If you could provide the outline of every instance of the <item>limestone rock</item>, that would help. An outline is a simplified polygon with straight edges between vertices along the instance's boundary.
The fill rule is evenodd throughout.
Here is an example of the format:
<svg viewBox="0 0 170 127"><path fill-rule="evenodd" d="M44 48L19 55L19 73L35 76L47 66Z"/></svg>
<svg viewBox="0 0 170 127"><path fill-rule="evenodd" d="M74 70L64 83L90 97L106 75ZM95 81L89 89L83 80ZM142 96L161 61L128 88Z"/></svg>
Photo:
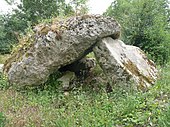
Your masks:
<svg viewBox="0 0 170 127"><path fill-rule="evenodd" d="M0 73L4 72L3 71L4 64L0 64Z"/></svg>
<svg viewBox="0 0 170 127"><path fill-rule="evenodd" d="M132 80L136 83L138 88L144 90L148 88L150 86L156 81L158 72L153 62L147 58L143 51L138 48L138 47L126 45L121 41L119 40L113 40L113 39L109 37L101 40L94 49L95 56L104 72L107 76L110 82L114 82L112 83L123 81L128 82L126 81Z"/></svg>
<svg viewBox="0 0 170 127"><path fill-rule="evenodd" d="M62 86L64 90L68 90L70 88L70 84L76 77L74 72L66 71L61 78L60 78L57 80L62 82Z"/></svg>
<svg viewBox="0 0 170 127"><path fill-rule="evenodd" d="M29 37L25 39L24 43L18 51L13 54L11 58L9 58L5 64L4 68L4 72L6 72L8 76L9 82L13 84L17 84L21 86L30 85L39 85L47 80L50 74L62 67L72 63L77 60L82 58L91 51L96 42L102 38L107 37L111 37L115 39L119 37L120 33L120 26L113 18L100 16L88 15L72 17L62 21L57 21L50 24L41 24L34 28L35 33ZM27 44L28 41L29 47L24 47L23 45Z"/></svg>

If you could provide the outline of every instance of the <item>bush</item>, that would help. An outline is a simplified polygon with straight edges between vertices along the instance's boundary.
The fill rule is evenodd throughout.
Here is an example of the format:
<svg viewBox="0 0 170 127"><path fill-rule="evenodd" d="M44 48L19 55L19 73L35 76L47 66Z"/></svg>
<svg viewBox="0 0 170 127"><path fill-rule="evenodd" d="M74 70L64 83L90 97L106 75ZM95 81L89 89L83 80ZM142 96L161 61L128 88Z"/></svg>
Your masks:
<svg viewBox="0 0 170 127"><path fill-rule="evenodd" d="M169 49L170 51L169 40L170 40L169 25L168 19L170 14L169 13L169 9L167 0L119 0L115 0L112 4L108 9L105 15L112 16L114 16L118 21L122 27L122 38L125 43L140 47L143 50L157 63L161 65L163 65L167 63L170 55Z"/></svg>

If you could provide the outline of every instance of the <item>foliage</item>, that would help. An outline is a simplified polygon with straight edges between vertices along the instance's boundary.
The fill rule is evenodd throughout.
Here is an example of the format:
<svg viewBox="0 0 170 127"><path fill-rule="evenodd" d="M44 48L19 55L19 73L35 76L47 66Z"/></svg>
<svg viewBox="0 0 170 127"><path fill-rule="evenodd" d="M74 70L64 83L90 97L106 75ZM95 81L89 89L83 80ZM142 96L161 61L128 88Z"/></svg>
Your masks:
<svg viewBox="0 0 170 127"><path fill-rule="evenodd" d="M170 125L170 108L169 108L163 112L162 113L160 117L159 118L159 125L162 127L169 127Z"/></svg>
<svg viewBox="0 0 170 127"><path fill-rule="evenodd" d="M63 92L61 84L55 79L60 75L57 73L51 75L50 80L42 86L37 87L28 89L16 90L15 87L10 88L6 89L0 90L0 103L1 107L0 112L3 111L5 116L10 110L10 116L7 116L7 120L9 121L8 126L54 126L61 127L80 126L84 127L113 126L131 127L156 126L164 127L169 126L169 118L170 90L170 64L166 68L162 68L162 73L160 76L161 79L151 88L147 92L143 92L135 91L129 87L125 87L125 84L121 84L120 86L115 86L112 93L105 93L105 87L103 86L99 89L93 89L89 86L85 85L68 92ZM2 83L6 80L0 79ZM5 87L5 85L0 85Z"/></svg>
<svg viewBox="0 0 170 127"><path fill-rule="evenodd" d="M14 44L18 43L19 40L21 35L26 33L26 28L28 27L32 27L32 28L40 21L46 19L51 19L52 17L61 16L66 16L75 14L74 5L75 3L76 5L76 9L82 10L81 11L82 14L87 13L88 8L87 10L86 4L85 4L87 0L80 0L73 3L66 3L65 0L21 0L21 3L16 5L18 8L13 10L12 13L4 15L0 15L0 53L7 53L11 52L11 50ZM16 4L13 0L6 0L7 3L11 5Z"/></svg>
<svg viewBox="0 0 170 127"><path fill-rule="evenodd" d="M27 17L27 20L32 22L35 23L39 20L45 19L47 18L51 18L53 16L57 16L63 14L63 15L67 15L69 13L73 12L72 7L70 5L66 4L65 5L65 0L57 0L57 2L54 0L30 0L32 1L28 0L22 0L22 4L21 4L17 7L23 12L24 12Z"/></svg>
<svg viewBox="0 0 170 127"><path fill-rule="evenodd" d="M25 30L28 26L32 26L39 22L37 21L45 18L50 18L53 16L59 16L57 15L72 13L73 11L71 6L66 4L65 3L63 0L58 1L57 5L56 6L56 1L52 0L42 0L44 1L38 0L22 0L21 3L22 4L17 5L18 7L18 9L14 9L12 13L10 14L2 15L1 17L0 24L2 24L2 26L0 29L2 29L1 33L0 34L1 45L0 52L3 53L9 53L12 47L12 45L16 44L19 40L21 32L23 34L25 34ZM14 1L8 1L9 4L13 5L14 3Z"/></svg>
<svg viewBox="0 0 170 127"><path fill-rule="evenodd" d="M0 127L4 127L5 125L6 119L2 112L0 112Z"/></svg>
<svg viewBox="0 0 170 127"><path fill-rule="evenodd" d="M88 8L87 4L88 0L71 0L70 3L73 7L75 11L76 15L78 15L87 14L88 10Z"/></svg>
<svg viewBox="0 0 170 127"><path fill-rule="evenodd" d="M15 13L17 14L9 15L9 14L1 16L2 17L0 21L1 25L2 24L1 28L2 30L0 34L1 34L0 41L1 39L1 43L0 52L4 54L5 53L9 53L12 47L12 45L16 43L17 41L18 43L19 35L20 33L24 31L25 28L27 28L27 22L23 19L25 18L21 17L19 13Z"/></svg>
<svg viewBox="0 0 170 127"><path fill-rule="evenodd" d="M115 0L107 10L106 14L104 15L114 16L122 26L122 38L126 43L134 45L139 47L143 50L150 56L151 56L153 60L162 65L168 62L169 52L170 49L169 44L170 37L169 24L169 10L168 1L166 0L135 0Z"/></svg>

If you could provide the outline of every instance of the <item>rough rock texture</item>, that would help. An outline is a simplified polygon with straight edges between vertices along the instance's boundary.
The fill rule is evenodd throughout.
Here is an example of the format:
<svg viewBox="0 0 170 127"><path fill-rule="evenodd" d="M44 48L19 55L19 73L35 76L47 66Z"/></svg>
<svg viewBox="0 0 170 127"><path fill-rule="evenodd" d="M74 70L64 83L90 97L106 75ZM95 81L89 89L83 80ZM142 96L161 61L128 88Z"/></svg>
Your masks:
<svg viewBox="0 0 170 127"><path fill-rule="evenodd" d="M59 69L59 71L63 73L62 77L57 80L63 82L61 83L63 87L63 91L64 90L66 91L71 89L75 86L79 86L77 85L80 84L80 80L82 82L84 82L85 79L89 76L90 76L92 69L94 69L96 65L96 62L94 58L86 58L86 57L82 59L74 62Z"/></svg>
<svg viewBox="0 0 170 127"><path fill-rule="evenodd" d="M57 80L59 81L63 82L62 83L63 90L69 90L71 82L76 78L75 73L70 71L66 71L65 74L64 73L62 77Z"/></svg>
<svg viewBox="0 0 170 127"><path fill-rule="evenodd" d="M96 62L94 58L84 58L80 60L74 62L59 69L59 71L63 72L68 71L75 72L76 76L79 77L83 76L84 78L84 76L87 77L85 76L86 74L87 76L91 69L92 69L96 66Z"/></svg>
<svg viewBox="0 0 170 127"><path fill-rule="evenodd" d="M3 71L4 64L0 64L0 73L4 72Z"/></svg>
<svg viewBox="0 0 170 127"><path fill-rule="evenodd" d="M50 24L41 24L34 29L35 33L29 37L31 38L26 38L26 42L30 43L28 48L23 46L18 50L18 53L14 53L11 58L9 58L5 64L4 69L8 76L10 83L15 84L15 83L21 86L30 85L39 85L47 80L50 74L62 67L82 58L91 51L96 42L102 38L107 37L111 37L115 39L119 37L120 33L120 26L113 18L100 16L96 16L84 15L85 16L72 17L68 19L61 21L55 21Z"/></svg>
<svg viewBox="0 0 170 127"><path fill-rule="evenodd" d="M152 83L153 85L157 77L157 70L153 62L147 59L147 58L143 51L138 48L138 47L126 45L121 41L119 40L115 40L109 37L101 40L93 50L95 54L97 61L98 59L99 64L108 78L110 82L114 83L117 82L124 81L126 82L132 79L133 81L137 83L137 87L140 89L144 90L148 88Z"/></svg>

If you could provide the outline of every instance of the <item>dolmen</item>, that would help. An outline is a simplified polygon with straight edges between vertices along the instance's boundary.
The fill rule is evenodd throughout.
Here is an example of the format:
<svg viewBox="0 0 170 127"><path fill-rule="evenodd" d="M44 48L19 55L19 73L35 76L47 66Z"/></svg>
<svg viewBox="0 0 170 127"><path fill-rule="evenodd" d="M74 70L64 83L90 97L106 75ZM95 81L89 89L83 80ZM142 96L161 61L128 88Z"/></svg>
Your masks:
<svg viewBox="0 0 170 127"><path fill-rule="evenodd" d="M50 75L60 69L84 59L87 54L91 52L94 52L95 57L99 65L102 69L107 78L108 82L112 85L114 85L119 82L126 82L131 81L136 84L139 89L146 89L155 83L157 78L158 72L154 63L150 60L147 57L143 51L137 47L133 46L127 45L118 38L120 38L121 28L118 22L114 18L97 15L85 15L81 16L70 17L66 19L54 19L47 23L43 23L38 25L34 27L32 31L28 32L26 36L21 40L18 46L13 52L9 58L4 65L4 71L7 76L10 83L12 84L16 84L20 86L31 86L40 85L47 81ZM75 65L73 71L77 69Z"/></svg>

